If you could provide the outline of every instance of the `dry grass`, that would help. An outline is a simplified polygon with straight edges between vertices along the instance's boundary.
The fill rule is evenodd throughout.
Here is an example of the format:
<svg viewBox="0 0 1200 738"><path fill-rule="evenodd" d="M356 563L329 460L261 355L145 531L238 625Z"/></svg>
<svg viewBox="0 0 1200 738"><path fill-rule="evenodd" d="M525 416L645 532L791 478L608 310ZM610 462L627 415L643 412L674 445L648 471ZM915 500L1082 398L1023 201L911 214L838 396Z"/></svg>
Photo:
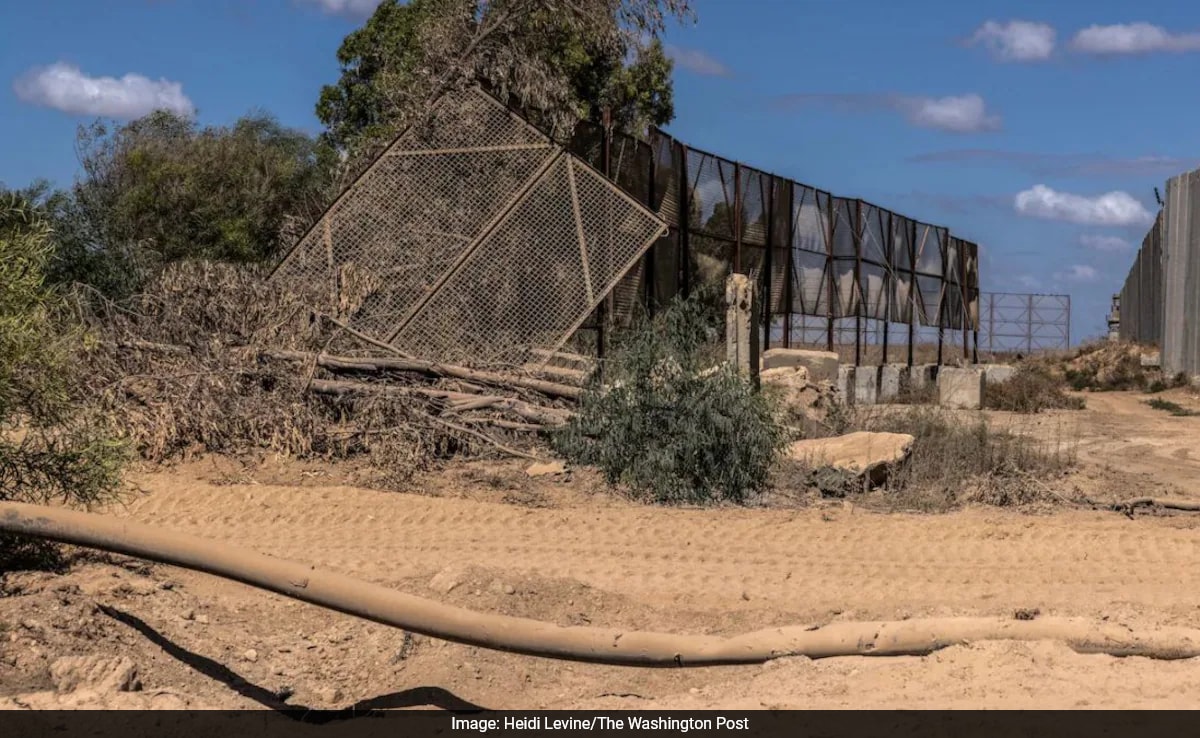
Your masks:
<svg viewBox="0 0 1200 738"><path fill-rule="evenodd" d="M308 309L312 296L266 284L259 268L199 262L172 265L140 295L121 307L92 295L81 295L76 304L88 328L89 381L80 393L101 407L113 429L128 438L143 460L162 462L204 452L243 454L256 449L294 457L324 460L360 458L366 462L364 484L393 487L443 457L480 452L487 448L477 437L438 422L423 404L389 395L334 397L306 392L309 382L318 375L317 367L260 361L260 349L332 350L345 355L368 355L373 347L363 344ZM421 380L389 377L390 386Z"/></svg>
<svg viewBox="0 0 1200 738"><path fill-rule="evenodd" d="M1034 364L1025 364L1018 367L1013 376L1006 382L987 385L984 399L987 409L1023 413L1038 413L1044 410L1067 409L1083 409L1086 403L1083 398L1067 394L1064 380L1043 366Z"/></svg>
<svg viewBox="0 0 1200 738"><path fill-rule="evenodd" d="M814 436L834 436L856 431L906 433L915 437L909 459L892 471L883 486L861 499L888 510L946 511L971 502L1001 506L1018 506L1063 501L1063 497L1051 487L1054 479L1068 473L1077 461L1075 445L1065 438L1046 442L1030 435L994 426L983 412L953 411L930 406L878 407L866 408L830 408L823 431ZM850 487L846 476L814 470L792 469L787 480L803 479L823 496L841 496L864 491Z"/></svg>

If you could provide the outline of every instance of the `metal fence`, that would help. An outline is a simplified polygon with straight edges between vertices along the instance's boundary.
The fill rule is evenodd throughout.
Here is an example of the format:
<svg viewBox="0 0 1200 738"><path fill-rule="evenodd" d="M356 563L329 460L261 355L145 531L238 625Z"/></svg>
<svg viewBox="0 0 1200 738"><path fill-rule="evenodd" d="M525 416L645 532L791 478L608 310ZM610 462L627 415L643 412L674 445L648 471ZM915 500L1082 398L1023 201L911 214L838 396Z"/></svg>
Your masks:
<svg viewBox="0 0 1200 738"><path fill-rule="evenodd" d="M1071 295L1053 294L993 293L984 292L981 297L979 350L991 353L1023 353L1028 354L1045 351L1064 350L1070 348Z"/></svg>
<svg viewBox="0 0 1200 738"><path fill-rule="evenodd" d="M1166 202L1145 237L1119 295L1119 335L1122 339L1160 346L1162 369L1173 374L1182 372L1192 376L1200 375L1200 169L1176 176L1168 181Z"/></svg>
<svg viewBox="0 0 1200 738"><path fill-rule="evenodd" d="M322 216L271 275L306 293L310 304L344 320L356 331L426 359L475 364L522 363L534 349L556 351L667 228L655 215L604 177L482 91L472 88L442 97L425 118L398 137Z"/></svg>
<svg viewBox="0 0 1200 738"><path fill-rule="evenodd" d="M652 311L677 295L703 290L717 294L728 273L749 274L758 284L761 304L760 329L763 347L790 347L818 343L833 351L849 330L856 364L864 361L864 347L876 336L882 360L915 362L918 344L935 345L939 362L950 353L977 359L980 321L978 245L953 236L947 228L915 220L859 199L848 199L693 148L656 129L645 142L592 123L581 123L570 148L663 218L670 228L620 284L589 325L601 331L629 323L640 305ZM823 340L812 342L812 320L823 321Z"/></svg>
<svg viewBox="0 0 1200 738"><path fill-rule="evenodd" d="M1027 354L1070 348L1071 296L1063 294L1040 294L981 292L978 339L979 355L1020 353ZM819 346L827 341L827 319L811 316L792 316L792 340L801 345ZM881 321L871 321L862 330L862 343L869 348L873 361L886 341L888 324ZM854 345L856 327L853 321L835 320L833 345L837 348ZM936 346L936 329L923 328L917 331L916 350L929 354ZM951 348L945 354L953 356L960 350L959 333L951 331L945 335ZM777 328L771 339L778 345L782 337Z"/></svg>

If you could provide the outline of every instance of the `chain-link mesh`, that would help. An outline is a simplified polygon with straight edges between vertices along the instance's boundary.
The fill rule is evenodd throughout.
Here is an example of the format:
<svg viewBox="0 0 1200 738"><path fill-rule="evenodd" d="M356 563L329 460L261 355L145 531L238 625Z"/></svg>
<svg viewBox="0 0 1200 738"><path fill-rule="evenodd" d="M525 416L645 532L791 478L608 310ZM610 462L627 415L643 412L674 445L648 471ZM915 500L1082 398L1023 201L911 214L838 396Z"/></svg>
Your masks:
<svg viewBox="0 0 1200 738"><path fill-rule="evenodd" d="M469 89L445 95L424 119L402 134L325 214L280 264L273 277L306 292L314 306L347 320L352 328L426 358L467 363L514 361L531 349L558 346L665 228L645 209L553 145L550 139L479 90ZM652 150L642 143L641 157L648 163ZM589 247L581 251L581 236Z"/></svg>
<svg viewBox="0 0 1200 738"><path fill-rule="evenodd" d="M479 364L522 363L531 348L557 348L665 229L661 222L590 169L566 155L560 156L419 311L390 339L395 346L413 354L441 361Z"/></svg>

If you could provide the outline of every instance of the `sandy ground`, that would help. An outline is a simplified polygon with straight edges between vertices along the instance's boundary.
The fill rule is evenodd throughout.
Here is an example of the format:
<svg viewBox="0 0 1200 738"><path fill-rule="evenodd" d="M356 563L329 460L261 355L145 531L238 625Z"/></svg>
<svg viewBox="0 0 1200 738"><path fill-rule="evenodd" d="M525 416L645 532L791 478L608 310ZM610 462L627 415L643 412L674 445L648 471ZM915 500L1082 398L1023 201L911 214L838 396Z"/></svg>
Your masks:
<svg viewBox="0 0 1200 738"><path fill-rule="evenodd" d="M1126 516L1094 510L1014 511L979 507L942 515L885 514L842 503L789 509L667 510L636 505L608 495L590 475L529 479L520 464L464 464L418 482L410 495L339 486L335 472L274 463L246 470L223 459L208 459L136 477L145 492L114 514L316 565L455 605L570 624L729 635L770 625L957 615L1010 615L1018 610L1111 620L1139 628L1199 624L1200 603L1200 515ZM388 629L201 574L92 555L63 575L16 573L6 576L0 604L0 705L203 706L587 708L1198 707L1200 660L1170 662L1076 654L1061 643L990 642L950 648L926 657L787 659L760 666L657 670L581 665L484 651ZM1086 411L996 420L1047 438L1069 437L1080 457L1081 471L1065 482L1097 499L1149 495L1200 497L1200 417L1175 417L1146 407L1144 394L1090 395ZM93 674L135 670L139 692L74 687L58 658L79 655Z"/></svg>

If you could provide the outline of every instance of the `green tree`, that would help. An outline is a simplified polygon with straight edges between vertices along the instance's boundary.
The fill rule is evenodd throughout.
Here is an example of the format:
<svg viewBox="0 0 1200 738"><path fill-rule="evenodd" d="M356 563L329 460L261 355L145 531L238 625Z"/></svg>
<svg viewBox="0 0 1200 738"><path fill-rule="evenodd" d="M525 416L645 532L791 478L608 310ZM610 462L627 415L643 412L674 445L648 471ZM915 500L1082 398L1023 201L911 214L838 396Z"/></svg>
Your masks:
<svg viewBox="0 0 1200 738"><path fill-rule="evenodd" d="M315 111L327 128L327 139L337 148L354 153L368 152L392 137L419 105L455 82L482 82L546 128L567 135L573 118L598 120L605 106L612 110L616 126L634 132L650 124L663 125L673 118L671 63L657 37L667 16L690 17L688 0L409 0L384 0L366 24L346 37L337 54L343 72L337 84L324 87Z"/></svg>
<svg viewBox="0 0 1200 738"><path fill-rule="evenodd" d="M245 116L229 127L199 127L192 121L162 110L116 128L98 122L80 130L78 142L84 174L68 198L53 198L48 202L61 231L59 256L53 264L53 277L66 281L103 282L99 260L107 258L109 268L193 258L251 262L270 258L289 242L285 230L292 218L308 219L325 203L332 152L302 132L286 129L267 114Z"/></svg>
<svg viewBox="0 0 1200 738"><path fill-rule="evenodd" d="M79 384L77 353L81 348L80 335L64 316L59 295L45 284L45 274L54 250L51 227L43 216L45 191L0 192L0 499L44 503L52 500L86 505L115 496L120 487L124 445L107 437L97 419L81 412L73 391ZM0 535L0 568L23 554L44 553L46 549ZM44 196L41 202L30 201L30 194Z"/></svg>

